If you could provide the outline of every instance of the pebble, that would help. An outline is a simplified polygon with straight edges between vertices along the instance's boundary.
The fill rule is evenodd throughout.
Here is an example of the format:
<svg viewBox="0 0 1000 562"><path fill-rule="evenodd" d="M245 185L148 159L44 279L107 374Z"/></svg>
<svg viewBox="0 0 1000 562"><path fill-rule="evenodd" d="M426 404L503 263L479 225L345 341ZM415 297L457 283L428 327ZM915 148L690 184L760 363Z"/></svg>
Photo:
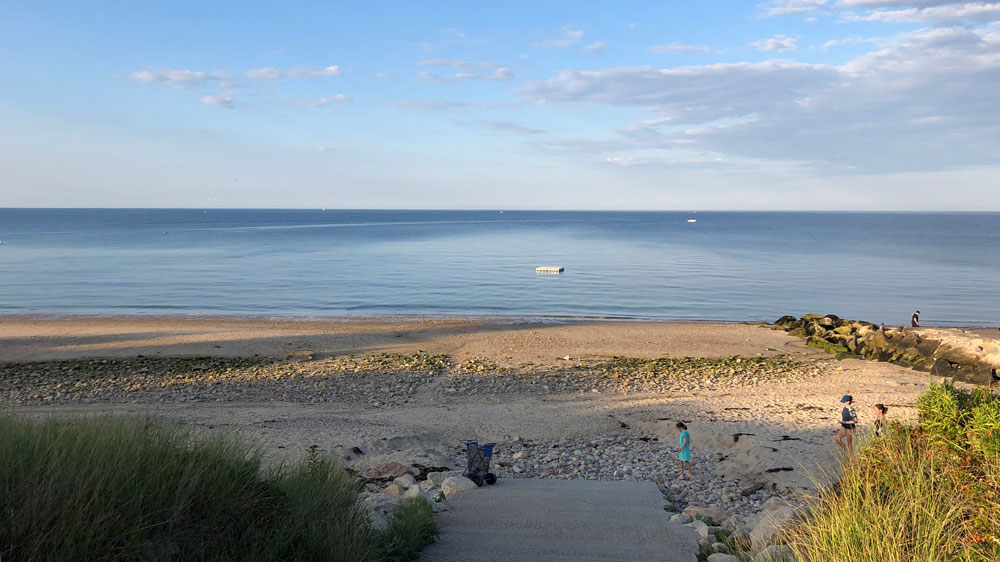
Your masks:
<svg viewBox="0 0 1000 562"><path fill-rule="evenodd" d="M504 368L486 359L470 359L457 364L445 355L376 353L363 357L350 356L315 359L308 355L280 359L254 358L169 358L140 356L120 359L83 359L26 363L0 363L0 404L15 405L89 403L269 402L275 401L313 403L336 401L366 404L373 408L392 408L404 403L432 382L441 381L436 391L446 396L508 393L641 392L670 392L757 385L773 381L801 380L821 373L814 364L797 362L784 357L643 359L618 357L606 360L584 360L568 365L522 365Z"/></svg>
<svg viewBox="0 0 1000 562"><path fill-rule="evenodd" d="M500 478L532 478L610 480L650 480L655 482L671 507L682 510L690 504L709 507L706 513L724 513L744 516L758 512L771 495L762 488L745 497L739 493L743 488L738 481L724 479L715 475L711 458L706 455L693 454L694 480L677 479L676 453L673 448L658 441L623 435L608 434L596 437L572 438L557 440L527 440L497 444L490 470ZM452 450L454 466L465 466L465 449L457 446ZM723 494L730 498L729 503L722 500Z"/></svg>

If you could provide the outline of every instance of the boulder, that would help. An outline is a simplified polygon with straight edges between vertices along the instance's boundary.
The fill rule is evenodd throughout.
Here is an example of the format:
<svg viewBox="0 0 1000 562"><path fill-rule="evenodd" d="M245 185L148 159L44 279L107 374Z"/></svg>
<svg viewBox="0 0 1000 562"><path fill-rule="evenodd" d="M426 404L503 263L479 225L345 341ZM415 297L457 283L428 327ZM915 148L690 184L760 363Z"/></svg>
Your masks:
<svg viewBox="0 0 1000 562"><path fill-rule="evenodd" d="M373 529L384 531L388 529L389 523L389 516L402 500L403 496L364 492L359 496L361 505L368 510Z"/></svg>
<svg viewBox="0 0 1000 562"><path fill-rule="evenodd" d="M391 484L380 490L380 494L396 495L400 495L404 489L396 484Z"/></svg>
<svg viewBox="0 0 1000 562"><path fill-rule="evenodd" d="M921 338L916 347L919 352L925 356L929 357L933 355L940 346L942 342L936 339L927 339Z"/></svg>
<svg viewBox="0 0 1000 562"><path fill-rule="evenodd" d="M669 518L669 522L677 524L686 524L690 523L694 520L691 516L681 513L676 513Z"/></svg>
<svg viewBox="0 0 1000 562"><path fill-rule="evenodd" d="M399 477L392 482L404 489L408 489L416 484L416 480L414 476L410 474L406 474Z"/></svg>
<svg viewBox="0 0 1000 562"><path fill-rule="evenodd" d="M469 479L461 476L449 476L441 483L441 489L445 496L449 497L459 493L463 493L467 491L476 489L477 485Z"/></svg>
<svg viewBox="0 0 1000 562"><path fill-rule="evenodd" d="M977 367L967 368L963 367L953 376L953 380L980 385L988 385L992 383L994 379L993 375L994 370L987 368L975 368Z"/></svg>
<svg viewBox="0 0 1000 562"><path fill-rule="evenodd" d="M780 318L774 322L775 325L784 327L798 325L799 321L795 316L785 315Z"/></svg>
<svg viewBox="0 0 1000 562"><path fill-rule="evenodd" d="M772 498L766 501L750 534L753 546L760 548L766 546L780 529L794 518L796 509L778 498Z"/></svg>
<svg viewBox="0 0 1000 562"><path fill-rule="evenodd" d="M761 550L751 558L751 562L795 562L793 549L786 545L771 545Z"/></svg>
<svg viewBox="0 0 1000 562"><path fill-rule="evenodd" d="M729 537L733 544L742 550L745 550L751 548L752 542L750 532L741 527L732 531Z"/></svg>
<svg viewBox="0 0 1000 562"><path fill-rule="evenodd" d="M953 345L946 343L942 343L936 353L937 357L962 366L967 366L976 364L978 360L978 356L971 348L963 346Z"/></svg>
<svg viewBox="0 0 1000 562"><path fill-rule="evenodd" d="M419 486L417 485L413 485L404 492L403 495L404 498L421 497L425 499L430 502L434 502L434 496Z"/></svg>
<svg viewBox="0 0 1000 562"><path fill-rule="evenodd" d="M707 538L710 534L709 530L709 526L704 522L700 520L695 519L690 523L685 526L691 527L701 538Z"/></svg>
<svg viewBox="0 0 1000 562"><path fill-rule="evenodd" d="M711 518L716 524L720 524L730 518L730 514L719 508L690 505L681 512L693 518Z"/></svg>
<svg viewBox="0 0 1000 562"><path fill-rule="evenodd" d="M739 557L729 554L721 553L713 553L707 557L707 562L739 562Z"/></svg>
<svg viewBox="0 0 1000 562"><path fill-rule="evenodd" d="M441 486L441 485L447 478L457 476L461 476L460 472L454 471L450 471L448 472L435 472L427 474L427 479L432 482L437 486Z"/></svg>
<svg viewBox="0 0 1000 562"><path fill-rule="evenodd" d="M940 358L936 360L931 369L931 374L936 376L945 377L952 377L959 371L958 366L943 358Z"/></svg>
<svg viewBox="0 0 1000 562"><path fill-rule="evenodd" d="M388 462L369 469L366 473L366 477L370 479L387 478L397 478L409 473L409 470L403 465L397 462Z"/></svg>

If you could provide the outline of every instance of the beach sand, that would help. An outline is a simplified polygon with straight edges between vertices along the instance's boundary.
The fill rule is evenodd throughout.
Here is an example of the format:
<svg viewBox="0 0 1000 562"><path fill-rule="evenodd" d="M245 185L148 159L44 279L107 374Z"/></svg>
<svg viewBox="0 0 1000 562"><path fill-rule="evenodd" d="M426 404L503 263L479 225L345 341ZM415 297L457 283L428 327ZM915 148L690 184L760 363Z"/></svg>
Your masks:
<svg viewBox="0 0 1000 562"><path fill-rule="evenodd" d="M362 402L245 402L129 403L127 396L115 403L9 406L21 415L95 414L109 412L150 414L208 430L224 428L252 437L276 460L300 456L311 445L339 454L357 445L368 454L350 460L358 469L384 460L431 463L446 462L460 440L472 438L508 443L617 435L676 442L675 420L688 422L695 453L711 454L715 473L746 485L762 483L777 492L812 489L812 478L837 470L835 435L842 394L852 394L863 425L870 425L874 403L889 404L889 419L914 420L914 401L934 378L890 364L853 360L837 361L784 332L751 325L708 323L585 322L537 323L482 319L343 319L298 321L261 319L111 317L40 317L0 316L0 360L22 362L90 357L169 356L283 356L306 353L319 357L368 354L378 352L448 354L455 363L479 357L510 366L526 363L555 366L616 355L645 358L786 356L809 365L818 375L787 381L764 381L757 385L702 389L695 381L686 391L668 393L585 391L543 393L443 394L436 381L391 409Z"/></svg>

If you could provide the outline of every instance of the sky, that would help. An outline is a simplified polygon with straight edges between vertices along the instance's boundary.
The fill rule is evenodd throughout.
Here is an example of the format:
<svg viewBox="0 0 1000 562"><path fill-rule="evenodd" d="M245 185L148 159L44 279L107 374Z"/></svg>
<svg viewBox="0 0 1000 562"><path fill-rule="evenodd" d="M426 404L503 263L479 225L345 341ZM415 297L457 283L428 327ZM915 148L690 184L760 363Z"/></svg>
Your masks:
<svg viewBox="0 0 1000 562"><path fill-rule="evenodd" d="M185 2L65 2L0 0L0 207L155 207L242 208L904 210L1000 211L1000 3L935 0L833 0L598 2Z"/></svg>

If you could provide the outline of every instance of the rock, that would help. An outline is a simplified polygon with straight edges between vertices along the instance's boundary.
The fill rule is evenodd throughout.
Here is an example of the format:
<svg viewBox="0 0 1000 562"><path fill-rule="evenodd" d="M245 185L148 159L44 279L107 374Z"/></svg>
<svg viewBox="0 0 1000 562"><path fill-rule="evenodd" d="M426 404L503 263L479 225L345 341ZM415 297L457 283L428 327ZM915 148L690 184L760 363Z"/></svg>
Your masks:
<svg viewBox="0 0 1000 562"><path fill-rule="evenodd" d="M443 481L441 485L441 489L445 496L449 497L456 494L476 489L477 485L469 479L461 476L450 476Z"/></svg>
<svg viewBox="0 0 1000 562"><path fill-rule="evenodd" d="M391 484L380 490L380 494L396 495L400 495L404 489L396 484Z"/></svg>
<svg viewBox="0 0 1000 562"><path fill-rule="evenodd" d="M424 489L417 485L413 485L406 490L403 494L403 498L419 497L424 497L427 501L432 502L434 501L434 496Z"/></svg>
<svg viewBox="0 0 1000 562"><path fill-rule="evenodd" d="M426 491L430 492L438 489L438 485L437 485L432 481L430 479L418 482L417 485Z"/></svg>
<svg viewBox="0 0 1000 562"><path fill-rule="evenodd" d="M750 549L752 542L751 535L745 528L739 527L731 532L729 539L736 546L742 550Z"/></svg>
<svg viewBox="0 0 1000 562"><path fill-rule="evenodd" d="M410 474L406 474L399 477L394 480L393 483L404 489L408 489L416 484L416 481L414 476Z"/></svg>
<svg viewBox="0 0 1000 562"><path fill-rule="evenodd" d="M753 547L760 548L767 545L782 526L786 524L794 518L795 512L793 507L778 498L771 498L765 503L757 521L750 534Z"/></svg>
<svg viewBox="0 0 1000 562"><path fill-rule="evenodd" d="M669 518L670 523L682 524L686 524L690 523L694 520L691 516L681 513L676 513Z"/></svg>
<svg viewBox="0 0 1000 562"><path fill-rule="evenodd" d="M690 505L681 512L694 518L702 517L703 518L710 518L718 524L720 524L729 518L730 514L723 510L717 508L704 506Z"/></svg>
<svg viewBox="0 0 1000 562"><path fill-rule="evenodd" d="M728 548L727 545L721 542L715 542L711 544L711 548L717 552L719 552Z"/></svg>
<svg viewBox="0 0 1000 562"><path fill-rule="evenodd" d="M721 553L713 553L707 557L707 562L739 562L739 557L729 554Z"/></svg>
<svg viewBox="0 0 1000 562"><path fill-rule="evenodd" d="M701 537L706 539L709 535L709 526L702 521L696 519L690 523L685 525L692 528Z"/></svg>
<svg viewBox="0 0 1000 562"><path fill-rule="evenodd" d="M402 496L367 492L364 492L359 496L361 505L365 507L369 512L373 528L384 532L388 528L389 522L389 515L402 500Z"/></svg>
<svg viewBox="0 0 1000 562"><path fill-rule="evenodd" d="M786 545L770 545L757 553L751 558L751 562L795 562L793 549Z"/></svg>
<svg viewBox="0 0 1000 562"><path fill-rule="evenodd" d="M432 482L437 486L440 487L441 485L447 478L457 476L461 476L460 472L452 471L447 472L435 472L427 474L427 479Z"/></svg>
<svg viewBox="0 0 1000 562"><path fill-rule="evenodd" d="M940 358L936 360L931 369L931 374L937 376L950 378L959 372L958 366L943 358Z"/></svg>
<svg viewBox="0 0 1000 562"><path fill-rule="evenodd" d="M397 478L409 473L409 470L403 465L397 462L388 462L369 469L366 473L366 477L371 479L384 478Z"/></svg>

